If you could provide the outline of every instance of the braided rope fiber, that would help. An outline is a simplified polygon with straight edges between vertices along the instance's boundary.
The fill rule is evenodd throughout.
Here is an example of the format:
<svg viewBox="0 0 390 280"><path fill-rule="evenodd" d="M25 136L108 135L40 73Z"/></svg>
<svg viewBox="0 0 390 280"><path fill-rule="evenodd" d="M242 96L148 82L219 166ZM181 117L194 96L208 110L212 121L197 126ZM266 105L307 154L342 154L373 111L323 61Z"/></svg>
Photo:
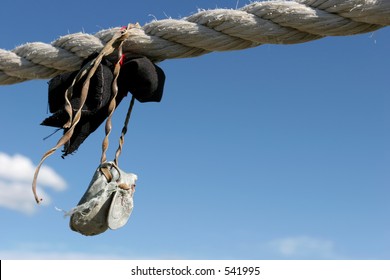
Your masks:
<svg viewBox="0 0 390 280"><path fill-rule="evenodd" d="M296 44L319 39L328 36L345 36L370 32L390 25L390 0L297 0L291 1L275 0L252 3L236 10L226 9L202 10L190 16L180 19L172 19L156 20L141 27L133 28L128 39L123 44L123 54L130 54L143 55L156 62L168 59L194 57L216 51L224 51L239 50L255 47L264 44ZM49 44L39 42L24 44L10 51L0 49L0 85L19 83L27 80L51 78L63 72L74 71L80 68L82 61L94 52L99 52L120 28L119 27L100 31L95 34L76 33L63 36Z"/></svg>

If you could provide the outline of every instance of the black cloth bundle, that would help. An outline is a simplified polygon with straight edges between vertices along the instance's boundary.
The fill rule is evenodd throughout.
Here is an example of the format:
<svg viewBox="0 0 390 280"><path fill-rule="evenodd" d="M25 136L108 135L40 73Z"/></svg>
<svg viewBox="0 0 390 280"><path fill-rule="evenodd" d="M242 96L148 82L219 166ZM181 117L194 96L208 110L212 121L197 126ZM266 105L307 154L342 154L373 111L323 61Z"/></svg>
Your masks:
<svg viewBox="0 0 390 280"><path fill-rule="evenodd" d="M70 140L64 146L63 153L63 157L76 151L86 138L100 126L108 116L108 107L113 96L112 91L112 86L114 78L113 72L114 66L107 59L103 58L91 80L86 101L81 111L81 117ZM165 75L162 69L145 57L124 57L121 63L121 67L117 82L118 88L118 93L116 97L116 101L117 107L129 91L139 102L161 102L165 80ZM48 99L51 116L45 119L41 124L47 126L63 128L69 119L68 113L65 110L65 93L72 83L79 71L58 75L49 81ZM83 78L74 85L72 95L70 101L74 115L80 107L80 101L81 91L85 78ZM97 56L93 55L83 62L83 66ZM64 128L64 133L69 129Z"/></svg>

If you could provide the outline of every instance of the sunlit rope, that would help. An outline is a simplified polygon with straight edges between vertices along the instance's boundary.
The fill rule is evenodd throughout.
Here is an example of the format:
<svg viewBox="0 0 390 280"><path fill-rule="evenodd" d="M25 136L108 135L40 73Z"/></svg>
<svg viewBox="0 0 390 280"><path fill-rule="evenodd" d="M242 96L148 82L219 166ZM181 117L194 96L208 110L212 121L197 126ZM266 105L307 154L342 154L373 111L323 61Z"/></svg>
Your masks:
<svg viewBox="0 0 390 280"><path fill-rule="evenodd" d="M292 1L275 0L255 2L236 10L228 9L201 10L190 16L180 19L171 19L157 20L131 30L130 36L123 44L123 54L136 54L145 56L155 62L176 58L195 57L211 52L238 50L255 47L264 44L296 44L318 39L328 36L344 36L369 32L390 25L390 0L298 0ZM94 35L82 33L69 34L61 37L50 44L37 42L22 45L10 51L0 49L0 85L17 83L34 79L47 79L64 72L74 71L80 68L82 61L94 52L99 52L120 28L119 27L100 31Z"/></svg>

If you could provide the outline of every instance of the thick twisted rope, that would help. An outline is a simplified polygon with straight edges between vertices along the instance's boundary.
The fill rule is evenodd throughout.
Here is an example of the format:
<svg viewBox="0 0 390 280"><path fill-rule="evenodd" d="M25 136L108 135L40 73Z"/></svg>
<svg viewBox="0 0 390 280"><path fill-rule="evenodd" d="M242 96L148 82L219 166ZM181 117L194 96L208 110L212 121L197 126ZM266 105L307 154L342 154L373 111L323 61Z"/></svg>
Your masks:
<svg viewBox="0 0 390 280"><path fill-rule="evenodd" d="M203 10L183 19L169 19L154 21L142 27L132 29L129 38L123 43L123 53L129 54L143 55L156 62L168 59L194 57L215 51L222 51L239 50L258 46L264 44L296 44L318 39L328 36L345 36L370 32L390 25L390 0L297 0L293 1L273 0L252 3L237 10L223 9ZM0 49L0 84L11 84L33 79L46 79L67 71L74 71L80 68L81 62L91 54L100 51L120 28L114 28L101 31L93 35L82 33L71 34L61 37L50 44L40 43L30 43L22 45L10 51Z"/></svg>

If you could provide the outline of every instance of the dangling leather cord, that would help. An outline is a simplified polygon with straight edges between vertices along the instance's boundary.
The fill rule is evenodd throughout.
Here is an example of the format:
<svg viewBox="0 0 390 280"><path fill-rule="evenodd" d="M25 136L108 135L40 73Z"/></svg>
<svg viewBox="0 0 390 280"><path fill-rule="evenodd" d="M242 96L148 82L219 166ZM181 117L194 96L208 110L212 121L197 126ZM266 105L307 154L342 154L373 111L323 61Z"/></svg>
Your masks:
<svg viewBox="0 0 390 280"><path fill-rule="evenodd" d="M36 190L37 184L37 180L40 169L44 161L60 147L67 143L71 138L75 128L81 117L81 111L86 101L89 89L90 80L95 73L104 56L109 55L118 49L120 53L120 58L122 58L122 44L130 35L129 30L135 25L128 25L127 27L122 29L112 37L112 38L104 47L96 58L85 65L79 72L73 81L71 86L65 91L65 98L66 102L65 109L69 115L69 121L64 126L64 128L69 128L65 134L60 139L55 146L44 154L35 171L32 185L32 189L36 202L39 203L43 200L38 197ZM80 102L80 106L72 120L72 108L69 100L73 92L73 87L83 76L87 75L81 91ZM115 108L115 97L118 90L116 80L119 74L120 67L120 63L118 62L115 67L114 71L115 79L113 85L116 88L113 88L114 98L109 107L111 109L109 119L110 119L109 128L109 132L111 129L111 116ZM107 133L107 125L106 123L106 135ZM108 144L108 137L107 139L107 146Z"/></svg>
<svg viewBox="0 0 390 280"><path fill-rule="evenodd" d="M124 56L123 55L122 49L123 41L119 43L118 50L118 56L119 58L116 64L113 72L114 76L114 79L112 85L112 98L108 108L108 113L109 113L108 117L106 121L105 130L105 134L106 134L102 144L102 150L101 163L107 162L106 161L106 152L108 148L109 143L109 139L108 139L112 129L112 116L116 108L116 97L118 93L118 89L117 80L120 73L122 62Z"/></svg>
<svg viewBox="0 0 390 280"><path fill-rule="evenodd" d="M119 141L119 146L116 152L114 161L115 165L118 165L118 159L121 153L124 142L124 137L127 132L127 128L128 124L135 101L135 97L133 95L129 106L125 121L121 134Z"/></svg>

